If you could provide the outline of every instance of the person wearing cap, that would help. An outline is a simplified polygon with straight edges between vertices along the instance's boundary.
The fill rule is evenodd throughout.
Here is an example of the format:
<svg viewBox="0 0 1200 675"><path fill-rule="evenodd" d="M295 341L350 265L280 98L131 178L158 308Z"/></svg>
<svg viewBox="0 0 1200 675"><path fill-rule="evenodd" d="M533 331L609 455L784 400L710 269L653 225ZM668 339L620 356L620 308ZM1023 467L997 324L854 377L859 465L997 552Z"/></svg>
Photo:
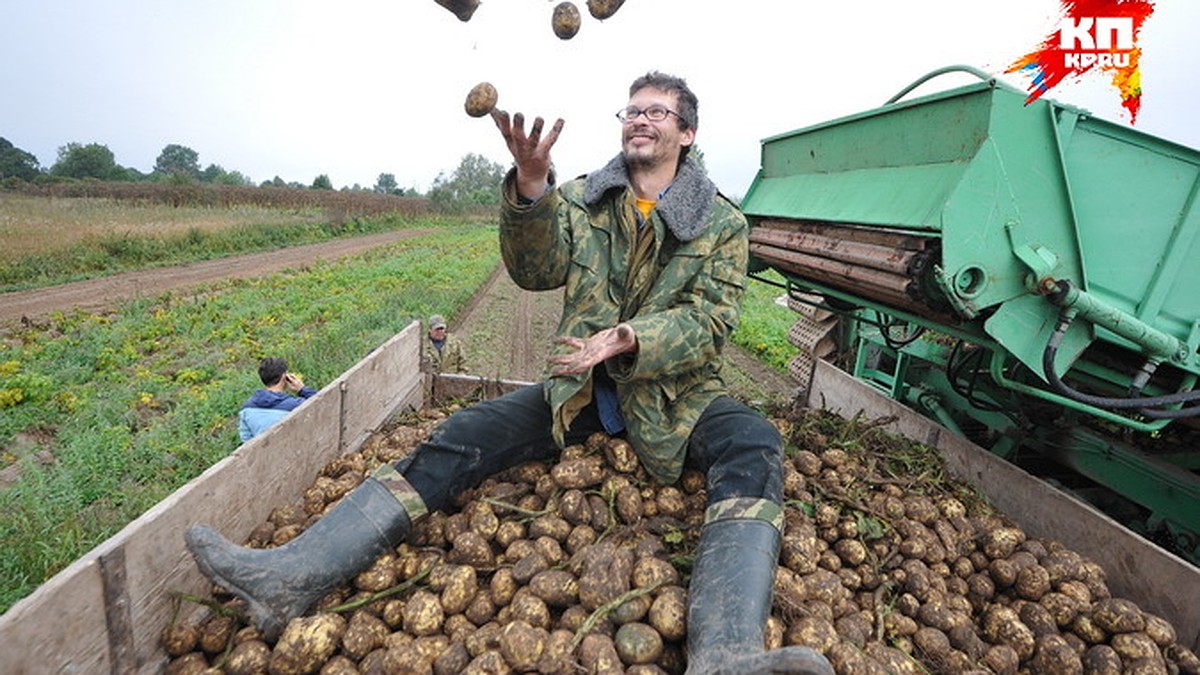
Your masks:
<svg viewBox="0 0 1200 675"><path fill-rule="evenodd" d="M456 338L448 335L446 321L442 315L432 315L428 321L428 340L426 352L427 361L431 372L440 373L463 373L467 371L461 346Z"/></svg>

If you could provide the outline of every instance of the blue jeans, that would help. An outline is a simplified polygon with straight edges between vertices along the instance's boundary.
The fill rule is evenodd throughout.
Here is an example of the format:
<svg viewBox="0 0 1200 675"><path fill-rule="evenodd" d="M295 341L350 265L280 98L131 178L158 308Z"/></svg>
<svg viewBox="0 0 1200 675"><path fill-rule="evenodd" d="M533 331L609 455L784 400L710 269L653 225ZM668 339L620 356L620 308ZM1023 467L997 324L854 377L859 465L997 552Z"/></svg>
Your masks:
<svg viewBox="0 0 1200 675"><path fill-rule="evenodd" d="M455 495L474 487L489 476L530 461L554 459L560 452L553 438L551 413L540 383L461 409L443 422L412 454L396 463L397 468L421 496L430 511L442 509ZM759 413L726 395L716 398L702 413L689 438L685 465L705 472L708 503L734 498L761 498L779 504L782 498L782 442L776 429ZM604 430L593 402L583 409L566 432L567 445L581 443L592 433Z"/></svg>

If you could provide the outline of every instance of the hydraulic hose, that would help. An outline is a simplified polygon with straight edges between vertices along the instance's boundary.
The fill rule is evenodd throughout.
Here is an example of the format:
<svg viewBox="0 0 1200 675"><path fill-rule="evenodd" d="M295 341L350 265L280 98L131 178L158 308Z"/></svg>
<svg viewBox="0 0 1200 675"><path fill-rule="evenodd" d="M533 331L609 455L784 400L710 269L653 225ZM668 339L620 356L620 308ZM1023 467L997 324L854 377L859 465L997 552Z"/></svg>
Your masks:
<svg viewBox="0 0 1200 675"><path fill-rule="evenodd" d="M1054 366L1054 359L1063 338L1074 317L1074 312L1068 309L1060 312L1058 322L1046 345L1043 355L1043 369L1048 382L1062 394L1079 402L1096 407L1118 409L1135 409L1149 417L1161 419L1175 419L1200 414L1200 406L1170 410L1153 410L1158 407L1200 401L1200 390L1195 390L1158 396L1121 398L1094 396L1074 389L1059 379Z"/></svg>

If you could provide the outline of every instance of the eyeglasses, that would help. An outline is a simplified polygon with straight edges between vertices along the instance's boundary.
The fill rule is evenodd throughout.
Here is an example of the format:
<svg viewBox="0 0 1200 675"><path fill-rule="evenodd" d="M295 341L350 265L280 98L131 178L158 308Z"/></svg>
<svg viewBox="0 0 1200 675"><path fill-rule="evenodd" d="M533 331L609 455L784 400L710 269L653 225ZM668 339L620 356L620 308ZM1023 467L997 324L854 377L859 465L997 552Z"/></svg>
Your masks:
<svg viewBox="0 0 1200 675"><path fill-rule="evenodd" d="M622 109L616 113L617 119L624 123L630 123L636 120L640 116L644 115L648 121L659 122L665 120L668 116L673 115L686 122L682 116L675 112L665 107L655 105L645 109L640 109L636 107L632 106Z"/></svg>

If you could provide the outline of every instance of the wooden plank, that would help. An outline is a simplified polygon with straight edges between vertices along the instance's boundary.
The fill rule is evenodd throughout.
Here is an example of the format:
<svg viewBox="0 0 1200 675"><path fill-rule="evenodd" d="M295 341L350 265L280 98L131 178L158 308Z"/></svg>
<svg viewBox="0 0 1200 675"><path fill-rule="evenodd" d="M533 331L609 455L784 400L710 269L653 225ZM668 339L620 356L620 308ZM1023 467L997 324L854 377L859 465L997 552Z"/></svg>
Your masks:
<svg viewBox="0 0 1200 675"><path fill-rule="evenodd" d="M950 474L981 489L999 510L1010 517L1032 536L1059 540L1071 549L1099 563L1106 572L1108 584L1114 596L1130 599L1141 607L1170 621L1177 631L1179 642L1195 651L1200 649L1200 607L1195 590L1200 588L1200 569L1153 545L1087 503L1068 495L882 394L826 362L818 361L808 399L809 407L822 408L848 418L860 414L870 419L893 417L897 420L885 428L940 450Z"/></svg>
<svg viewBox="0 0 1200 675"><path fill-rule="evenodd" d="M377 430L391 413L415 399L419 402L422 397L423 377L420 371L420 341L423 336L419 322L412 322L406 329L397 334L378 349L379 356L374 352L347 371L341 376L343 403L341 430L343 449L359 448Z"/></svg>

